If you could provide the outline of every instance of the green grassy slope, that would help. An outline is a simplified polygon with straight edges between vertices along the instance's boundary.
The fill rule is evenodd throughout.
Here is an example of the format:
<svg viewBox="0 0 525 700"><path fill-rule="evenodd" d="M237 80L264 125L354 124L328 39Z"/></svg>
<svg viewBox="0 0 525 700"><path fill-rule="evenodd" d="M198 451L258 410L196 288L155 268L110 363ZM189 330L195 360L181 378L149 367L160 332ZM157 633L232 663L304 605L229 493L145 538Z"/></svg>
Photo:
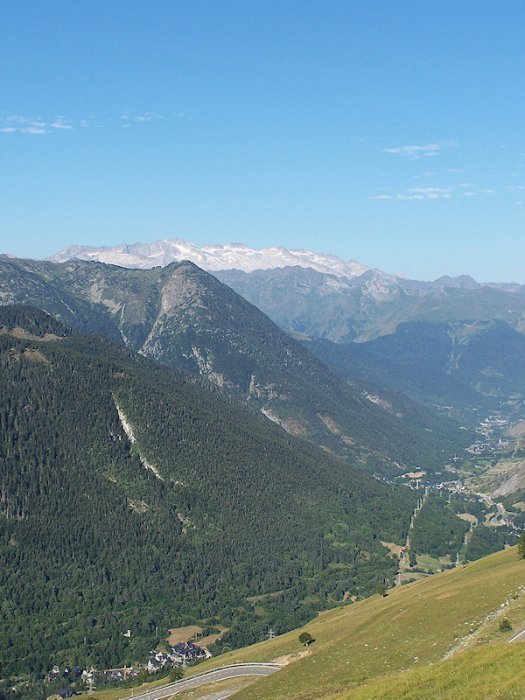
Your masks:
<svg viewBox="0 0 525 700"><path fill-rule="evenodd" d="M481 700L523 700L525 684L525 644L512 645L501 643L486 646L467 653L463 653L451 659L432 666L427 666L403 673L393 675L342 694L332 700L390 700L394 698L398 700L467 700L474 698Z"/></svg>
<svg viewBox="0 0 525 700"><path fill-rule="evenodd" d="M506 636L499 632L499 621L504 614L510 620L515 630L525 623L525 562L518 559L516 548L512 548L467 565L391 591L385 599L375 596L351 606L323 613L305 627L274 639L212 660L206 667L239 661L270 660L290 655L290 663L274 675L242 691L234 697L241 699L274 698L315 699L329 697L405 697L396 693L381 695L367 694L370 682L378 682L379 692L388 693L388 682L381 686L380 680L393 674L414 669L424 677L450 653L459 651L444 668L458 669L469 666L469 650L483 643L506 640ZM301 646L297 639L301 631L307 631L317 640L307 649ZM512 669L514 654L513 650L507 666ZM401 689L406 674L396 680ZM457 697L437 694L433 697Z"/></svg>

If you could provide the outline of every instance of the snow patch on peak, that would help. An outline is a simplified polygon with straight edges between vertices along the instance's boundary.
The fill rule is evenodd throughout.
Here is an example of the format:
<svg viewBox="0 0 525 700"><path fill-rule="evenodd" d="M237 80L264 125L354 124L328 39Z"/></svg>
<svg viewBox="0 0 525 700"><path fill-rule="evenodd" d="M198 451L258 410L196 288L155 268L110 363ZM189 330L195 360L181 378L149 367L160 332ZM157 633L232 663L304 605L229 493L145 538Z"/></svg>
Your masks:
<svg viewBox="0 0 525 700"><path fill-rule="evenodd" d="M124 267L146 269L157 266L165 266L173 262L189 260L208 272L235 269L247 272L263 269L270 269L294 266L312 269L344 278L354 278L366 273L370 269L354 260L344 261L336 256L302 249L288 249L282 246L276 246L265 248L251 248L242 243L214 244L200 247L178 238L158 240L150 244L143 243L121 244L113 247L69 246L50 258L54 262L65 262L72 259L91 260Z"/></svg>

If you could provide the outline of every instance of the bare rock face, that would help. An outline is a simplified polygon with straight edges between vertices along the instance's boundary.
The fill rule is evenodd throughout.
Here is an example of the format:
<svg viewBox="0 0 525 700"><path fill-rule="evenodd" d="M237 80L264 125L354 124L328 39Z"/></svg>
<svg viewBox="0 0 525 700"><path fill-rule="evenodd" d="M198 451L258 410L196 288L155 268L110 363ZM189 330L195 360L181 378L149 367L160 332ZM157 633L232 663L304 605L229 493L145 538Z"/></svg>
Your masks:
<svg viewBox="0 0 525 700"><path fill-rule="evenodd" d="M521 490L525 487L525 459L516 465L511 474L492 494L494 498L504 497Z"/></svg>

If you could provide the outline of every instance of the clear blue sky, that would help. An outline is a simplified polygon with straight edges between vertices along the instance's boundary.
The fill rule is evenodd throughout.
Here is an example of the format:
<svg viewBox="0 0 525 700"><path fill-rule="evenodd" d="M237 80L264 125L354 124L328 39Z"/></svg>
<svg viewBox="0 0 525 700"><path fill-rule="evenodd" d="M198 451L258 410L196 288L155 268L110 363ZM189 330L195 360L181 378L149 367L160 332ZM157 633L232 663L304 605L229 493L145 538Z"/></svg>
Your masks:
<svg viewBox="0 0 525 700"><path fill-rule="evenodd" d="M0 251L26 257L44 257L71 243L109 245L178 236L199 244L238 241L257 247L272 245L315 249L422 280L467 272L480 280L525 282L525 2L521 0L278 0L124 0L1 0L0 15Z"/></svg>

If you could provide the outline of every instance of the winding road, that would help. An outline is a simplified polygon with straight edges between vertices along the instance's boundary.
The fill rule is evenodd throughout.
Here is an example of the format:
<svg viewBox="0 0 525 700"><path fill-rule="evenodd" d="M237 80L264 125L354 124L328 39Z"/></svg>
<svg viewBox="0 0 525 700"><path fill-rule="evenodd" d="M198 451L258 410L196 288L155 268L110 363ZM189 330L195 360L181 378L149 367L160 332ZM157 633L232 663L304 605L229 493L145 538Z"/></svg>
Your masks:
<svg viewBox="0 0 525 700"><path fill-rule="evenodd" d="M181 691L220 681L247 676L254 676L265 677L279 670L281 666L271 663L248 663L244 664L236 664L209 671L145 692L128 696L126 700L160 700L172 696Z"/></svg>

